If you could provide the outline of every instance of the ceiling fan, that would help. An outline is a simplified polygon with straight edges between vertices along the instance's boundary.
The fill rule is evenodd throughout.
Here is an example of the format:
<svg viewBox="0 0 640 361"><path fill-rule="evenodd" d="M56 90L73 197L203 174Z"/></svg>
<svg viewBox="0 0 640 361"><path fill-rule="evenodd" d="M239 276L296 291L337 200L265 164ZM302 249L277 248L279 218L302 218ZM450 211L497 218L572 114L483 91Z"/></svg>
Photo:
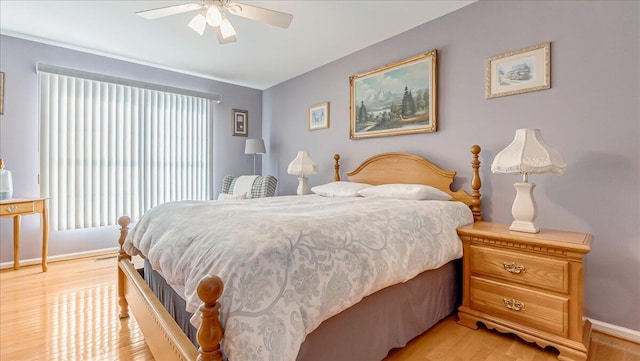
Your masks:
<svg viewBox="0 0 640 361"><path fill-rule="evenodd" d="M204 32L207 24L213 27L215 31L220 44L232 43L236 41L236 31L227 17L227 14L235 15L282 28L288 28L292 20L293 15L277 11L250 5L233 2L230 0L203 0L199 3L190 3L164 7L136 12L137 15L150 20L191 11L196 11L198 12L193 19L187 25L201 36Z"/></svg>

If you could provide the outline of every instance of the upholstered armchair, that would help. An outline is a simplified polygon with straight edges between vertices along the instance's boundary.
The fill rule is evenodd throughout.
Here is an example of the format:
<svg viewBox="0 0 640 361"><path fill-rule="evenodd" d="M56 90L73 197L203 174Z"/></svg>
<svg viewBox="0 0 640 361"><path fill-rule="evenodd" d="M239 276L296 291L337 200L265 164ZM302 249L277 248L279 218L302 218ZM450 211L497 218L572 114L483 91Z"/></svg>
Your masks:
<svg viewBox="0 0 640 361"><path fill-rule="evenodd" d="M274 196L277 184L277 179L273 176L269 175L265 176L238 176L226 175L223 179L221 194L229 195L231 196L219 196L219 199L224 198L234 198L238 199L249 198L257 198L270 197Z"/></svg>

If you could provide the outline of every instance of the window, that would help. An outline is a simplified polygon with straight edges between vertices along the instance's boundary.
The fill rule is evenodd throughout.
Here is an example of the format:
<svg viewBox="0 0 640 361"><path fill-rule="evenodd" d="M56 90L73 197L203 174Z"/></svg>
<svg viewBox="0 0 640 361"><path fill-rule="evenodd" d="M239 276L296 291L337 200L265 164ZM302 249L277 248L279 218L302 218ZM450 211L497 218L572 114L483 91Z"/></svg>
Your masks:
<svg viewBox="0 0 640 361"><path fill-rule="evenodd" d="M39 64L40 100L40 151L41 157L40 178L42 195L49 197L50 220L52 230L64 230L117 224L118 216L128 215L135 221L150 208L164 202L189 199L200 200L211 198L212 143L211 100L219 101L219 97L157 86Z"/></svg>

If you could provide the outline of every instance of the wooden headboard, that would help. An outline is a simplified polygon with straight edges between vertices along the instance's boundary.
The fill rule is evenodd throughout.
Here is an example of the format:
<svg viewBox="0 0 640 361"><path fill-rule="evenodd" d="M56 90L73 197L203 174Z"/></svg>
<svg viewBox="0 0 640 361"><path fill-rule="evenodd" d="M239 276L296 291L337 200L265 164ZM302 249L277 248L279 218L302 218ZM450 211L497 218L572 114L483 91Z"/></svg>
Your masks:
<svg viewBox="0 0 640 361"><path fill-rule="evenodd" d="M479 172L480 163L478 156L481 150L480 146L475 145L470 148L473 158L471 163L473 175L471 182L472 193L470 194L463 190L452 191L451 186L457 172L444 170L426 159L416 155L405 153L384 153L373 156L367 159L354 170L346 173L350 181L375 185L386 184L422 184L431 186L441 190L451 195L453 200L463 202L471 208L475 221L482 221L480 193L481 183ZM340 180L339 167L340 154L334 155L335 163L335 181Z"/></svg>

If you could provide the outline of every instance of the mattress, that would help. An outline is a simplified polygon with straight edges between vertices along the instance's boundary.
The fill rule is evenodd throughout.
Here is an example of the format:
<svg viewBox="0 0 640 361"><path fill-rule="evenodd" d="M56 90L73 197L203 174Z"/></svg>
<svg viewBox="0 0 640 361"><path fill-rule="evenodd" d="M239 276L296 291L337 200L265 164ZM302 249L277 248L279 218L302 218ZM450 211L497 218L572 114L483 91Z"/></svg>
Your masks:
<svg viewBox="0 0 640 361"><path fill-rule="evenodd" d="M409 281L388 287L364 298L360 302L344 311L326 320L303 341L296 361L378 361L384 358L391 349L404 346L412 339L419 335L455 310L460 302L461 261L452 261L437 269L423 272ZM193 315L185 310L185 302L167 283L159 273L153 270L149 262L145 261L143 275L147 283L185 333L197 347L197 329L188 321Z"/></svg>

